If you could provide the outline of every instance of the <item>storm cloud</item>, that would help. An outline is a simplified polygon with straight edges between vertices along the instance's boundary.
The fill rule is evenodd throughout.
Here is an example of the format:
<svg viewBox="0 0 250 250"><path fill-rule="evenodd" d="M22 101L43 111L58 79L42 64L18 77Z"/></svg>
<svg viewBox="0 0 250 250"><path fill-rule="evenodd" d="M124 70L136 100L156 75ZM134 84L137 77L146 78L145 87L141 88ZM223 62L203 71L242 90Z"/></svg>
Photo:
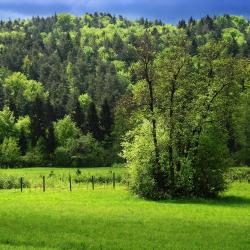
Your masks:
<svg viewBox="0 0 250 250"><path fill-rule="evenodd" d="M43 16L48 16L57 13L67 12L76 15L81 15L87 12L107 12L118 15L123 15L129 18L136 19L134 18L146 17L152 19L161 19L164 21L174 23L181 19L186 19L191 16L198 18L207 15L220 15L225 14L242 15L246 17L250 17L250 3L246 0L207 0L205 1L197 0L122 0L0 0L0 19L17 18L25 18L38 15Z"/></svg>

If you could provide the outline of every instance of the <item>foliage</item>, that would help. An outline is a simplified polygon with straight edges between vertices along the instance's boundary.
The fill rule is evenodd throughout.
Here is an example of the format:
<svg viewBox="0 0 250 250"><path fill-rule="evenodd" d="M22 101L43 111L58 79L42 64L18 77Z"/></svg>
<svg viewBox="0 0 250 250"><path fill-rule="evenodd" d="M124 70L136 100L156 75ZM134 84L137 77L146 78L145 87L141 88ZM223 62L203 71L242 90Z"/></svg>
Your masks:
<svg viewBox="0 0 250 250"><path fill-rule="evenodd" d="M20 161L20 150L17 142L15 138L9 137L11 138L5 138L3 142L0 147L0 157L1 161L4 166L12 167L16 167L17 165Z"/></svg>
<svg viewBox="0 0 250 250"><path fill-rule="evenodd" d="M14 176L5 175L1 175L0 178L0 190L3 189L19 189L21 184L21 179ZM30 183L26 180L24 179L22 183L23 188L27 188L30 187Z"/></svg>
<svg viewBox="0 0 250 250"><path fill-rule="evenodd" d="M158 52L154 47L154 38L147 33L142 36L142 42L137 51L143 57L135 66L139 81L134 87L133 96L137 109L134 115L135 119L135 127L141 127L145 120L151 123L151 134L144 135L146 142L141 143L137 134L133 134L132 140L124 144L125 148L138 149L134 156L125 153L125 158L135 169L131 174L132 188L135 193L146 198L157 199L166 197L187 196L209 197L217 195L226 188L224 177L225 168L230 166L229 155L232 137L230 128L231 122L227 115L234 110L243 91L241 79L247 80L245 74L248 70L247 66L242 70L243 61L233 57L222 49L223 43L212 41L199 48L195 57L190 52L190 43L185 33L181 30L168 38L169 47ZM158 140L165 136L165 147L160 147ZM140 159L147 159L147 164L143 165ZM160 128L165 132L162 136L158 131ZM160 159L164 159L164 165L160 165ZM145 144L147 149L152 151L145 152ZM233 98L229 93L234 93Z"/></svg>
<svg viewBox="0 0 250 250"><path fill-rule="evenodd" d="M223 133L217 129L213 128L209 128L206 133L202 134L200 139L200 143L197 155L194 162L194 176L193 178L194 194L199 196L206 197L212 197L217 196L219 192L224 191L226 187L226 179L224 178L225 170L233 164L230 162L229 153L226 142L226 137L223 138Z"/></svg>
<svg viewBox="0 0 250 250"><path fill-rule="evenodd" d="M55 134L58 145L62 146L66 144L68 142L66 141L72 139L76 139L78 138L80 134L80 130L77 128L75 123L71 120L70 116L65 116L64 118L60 120L55 123Z"/></svg>
<svg viewBox="0 0 250 250"><path fill-rule="evenodd" d="M159 199L166 198L166 194L160 190L159 190L154 178L154 168L155 164L154 159L154 147L150 138L150 124L148 121L144 121L140 126L133 131L131 131L126 135L127 139L123 142L123 156L126 158L129 169L130 183L130 187L132 191L142 197L150 199ZM162 135L162 131L159 127L160 136L159 147L163 149L166 142L166 137L163 133ZM161 168L163 177L165 180L166 176L165 163L166 159L162 155L161 162ZM166 182L166 186L168 185Z"/></svg>
<svg viewBox="0 0 250 250"><path fill-rule="evenodd" d="M244 167L246 168L241 167L239 168L233 167L235 168L230 168L226 173L226 178L229 182L240 181L240 182L247 181L249 184L250 182L250 171L249 167Z"/></svg>
<svg viewBox="0 0 250 250"><path fill-rule="evenodd" d="M231 159L237 165L249 165L249 84L250 26L249 21L242 17L225 15L216 17L205 16L199 20L191 18L187 21L182 20L175 26L166 24L159 20L153 21L146 19L131 21L121 16L116 17L106 13L94 13L76 17L64 13L44 18L37 17L27 20L9 20L0 22L0 146L4 141L6 150L10 138L15 149L11 154L20 151L20 157L13 157L9 165L43 165L62 164L69 166L91 166L110 165L115 162L128 161L131 168L131 189L141 196L156 199L178 196L213 196L224 189L223 165L231 165ZM125 158L121 159L122 141L125 148L124 153ZM8 160L1 157L0 164L7 165L3 161ZM215 138L215 133L220 139Z"/></svg>

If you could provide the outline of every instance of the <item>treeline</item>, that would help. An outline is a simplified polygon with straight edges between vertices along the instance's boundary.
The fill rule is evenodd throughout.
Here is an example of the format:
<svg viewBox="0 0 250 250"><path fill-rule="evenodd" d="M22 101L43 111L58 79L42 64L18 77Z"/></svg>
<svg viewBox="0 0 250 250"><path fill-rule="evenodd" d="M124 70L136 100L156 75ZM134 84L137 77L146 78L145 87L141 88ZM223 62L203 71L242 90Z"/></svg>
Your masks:
<svg viewBox="0 0 250 250"><path fill-rule="evenodd" d="M191 18L187 21L181 20L177 26L167 25L159 20L153 22L143 18L137 21L133 21L103 13L94 13L79 17L63 14L45 18L35 17L29 20L0 21L0 28L0 115L0 160L2 166L38 166L42 165L89 166L107 165L121 160L122 141L131 142L132 139L127 137L137 128L142 127L143 122L158 113L164 114L162 104L168 105L163 97L157 96L157 101L161 100L161 105L156 103L152 108L154 86L158 86L163 93L167 93L164 86L153 84L151 90L143 89L143 81L150 81L150 75L154 70L148 67L156 64L156 60L162 63L166 62L173 63L160 54L167 50L176 50L172 57L181 60L184 52L177 49L183 45L186 49L185 53L194 59L200 56L202 52L208 50L212 47L218 48L217 51L211 51L211 57L218 55L229 60L233 58L239 60L241 67L245 67L243 60L248 59L250 54L250 25L248 20L235 16L205 17L199 20ZM231 159L237 164L250 164L249 113L248 87L246 78L237 71L243 91L236 95L236 90L226 90L231 98L225 106L229 109L222 114L226 121L223 125L223 134L227 139L227 148ZM197 73L197 68L204 63L208 69L207 61L198 61L186 73L183 78L189 79L190 75ZM146 50L151 52L147 67L148 72L145 76L145 68L140 66L145 60L143 53L143 46L148 46ZM172 160L173 168L181 168L180 160ZM199 71L198 76L213 75L212 71ZM202 96L213 93L204 86ZM202 77L190 81L205 81ZM177 154L176 149L172 148L174 158ZM176 44L174 40L180 40L184 44ZM180 139L178 148L184 147ZM144 91L144 97L139 95L140 91ZM158 138L156 126L154 136ZM231 72L223 68L225 74ZM163 117L155 117L155 122ZM191 101L184 96L182 100ZM160 149L158 153L157 159L161 154ZM177 107L172 107L174 112ZM157 75L159 80L162 76Z"/></svg>
<svg viewBox="0 0 250 250"><path fill-rule="evenodd" d="M98 110L87 94L79 96L75 110L70 115L66 115L61 119L56 119L56 114L48 96L42 89L41 85L36 82L28 80L25 76L19 73L14 73L5 79L4 89L8 94L8 107L6 104L0 112L0 139L2 143L0 150L1 163L3 167L38 166L54 165L59 166L103 166L112 164L112 158L116 156L109 151L112 145L111 136L111 128L113 124L113 119L109 105L106 100ZM12 110L23 110L25 115L16 117ZM32 99L30 93L40 89L39 94L35 94ZM15 106L18 102L22 107ZM15 97L15 102L10 101Z"/></svg>

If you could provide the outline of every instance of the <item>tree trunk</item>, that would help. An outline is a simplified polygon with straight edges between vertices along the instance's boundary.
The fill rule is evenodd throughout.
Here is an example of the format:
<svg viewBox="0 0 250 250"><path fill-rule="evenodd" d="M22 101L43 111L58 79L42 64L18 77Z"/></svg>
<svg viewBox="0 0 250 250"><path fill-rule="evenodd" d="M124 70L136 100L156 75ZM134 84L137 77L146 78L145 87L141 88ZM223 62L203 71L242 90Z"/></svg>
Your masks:
<svg viewBox="0 0 250 250"><path fill-rule="evenodd" d="M163 190L165 185L164 181L164 177L162 171L161 172L160 160L160 156L158 143L157 136L157 124L156 120L154 116L155 108L155 103L153 89L153 83L149 76L148 67L147 63L145 66L145 78L148 86L149 96L149 106L150 112L152 116L151 120L152 130L152 135L154 147L155 161L154 174L155 180L156 180L158 184L158 188L161 190Z"/></svg>
<svg viewBox="0 0 250 250"><path fill-rule="evenodd" d="M156 165L160 165L159 162L159 150L157 136L157 131L156 120L154 116L154 102L153 89L152 82L149 80L147 80L148 84L150 99L150 111L152 115L153 116L151 120L152 128L152 134L154 146L155 156Z"/></svg>

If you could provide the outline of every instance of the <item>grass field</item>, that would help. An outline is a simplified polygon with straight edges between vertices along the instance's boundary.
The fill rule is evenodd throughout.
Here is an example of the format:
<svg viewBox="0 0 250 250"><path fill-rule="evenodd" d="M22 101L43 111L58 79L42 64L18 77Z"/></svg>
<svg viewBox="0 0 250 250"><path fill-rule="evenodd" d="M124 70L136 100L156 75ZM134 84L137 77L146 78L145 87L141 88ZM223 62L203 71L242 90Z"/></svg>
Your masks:
<svg viewBox="0 0 250 250"><path fill-rule="evenodd" d="M20 249L24 250L35 249L212 249L240 249L245 250L250 248L250 185L246 182L236 182L231 185L229 190L216 200L192 200L156 202L143 200L133 196L126 190L125 186L120 186L115 189L75 190L71 193L66 190L56 190L50 189L44 193L38 190L25 190L22 194L17 190L0 190L0 249ZM13 174L25 173L34 174L40 173L45 169L26 169L24 170L9 170ZM109 171L109 169L100 169L95 171ZM64 169L54 169L63 173ZM84 171L93 171L88 169Z"/></svg>

